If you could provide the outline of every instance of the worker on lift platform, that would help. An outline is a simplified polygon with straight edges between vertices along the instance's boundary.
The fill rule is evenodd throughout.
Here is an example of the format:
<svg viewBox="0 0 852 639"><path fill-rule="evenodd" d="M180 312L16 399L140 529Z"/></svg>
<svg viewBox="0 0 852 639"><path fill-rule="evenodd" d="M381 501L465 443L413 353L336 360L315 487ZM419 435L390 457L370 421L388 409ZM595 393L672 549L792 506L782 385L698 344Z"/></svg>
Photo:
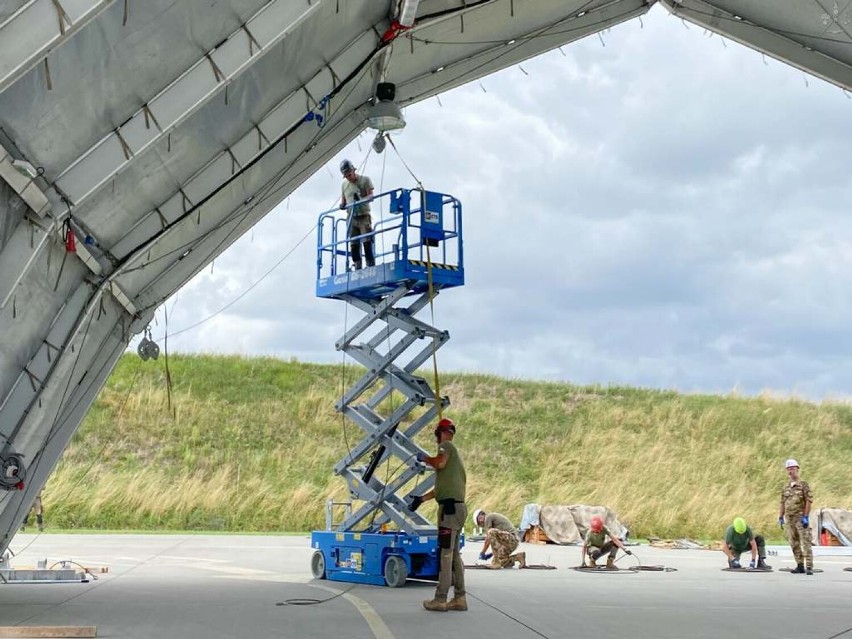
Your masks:
<svg viewBox="0 0 852 639"><path fill-rule="evenodd" d="M347 223L348 237L351 238L366 234L373 233L369 202L358 203L373 197L374 187L370 178L366 176L357 174L354 164L349 159L345 159L341 162L340 169L344 179L342 186L342 192L340 210L348 210ZM352 240L350 244L350 252L354 268L359 271L362 267L361 250L362 242L367 266L372 267L375 263L372 237Z"/></svg>

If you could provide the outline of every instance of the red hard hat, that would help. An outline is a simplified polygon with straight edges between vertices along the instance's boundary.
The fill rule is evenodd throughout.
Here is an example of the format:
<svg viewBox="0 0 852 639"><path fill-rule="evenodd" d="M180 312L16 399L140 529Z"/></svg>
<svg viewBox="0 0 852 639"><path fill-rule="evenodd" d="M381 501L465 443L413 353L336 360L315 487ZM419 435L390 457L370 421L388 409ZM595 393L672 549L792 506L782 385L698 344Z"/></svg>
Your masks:
<svg viewBox="0 0 852 639"><path fill-rule="evenodd" d="M603 527L603 522L600 516L595 515L591 518L590 525L592 531L597 533L601 531Z"/></svg>
<svg viewBox="0 0 852 639"><path fill-rule="evenodd" d="M455 434L456 430L456 426L452 420L447 418L442 418L438 423L435 430L435 434L436 434L442 431L447 431Z"/></svg>

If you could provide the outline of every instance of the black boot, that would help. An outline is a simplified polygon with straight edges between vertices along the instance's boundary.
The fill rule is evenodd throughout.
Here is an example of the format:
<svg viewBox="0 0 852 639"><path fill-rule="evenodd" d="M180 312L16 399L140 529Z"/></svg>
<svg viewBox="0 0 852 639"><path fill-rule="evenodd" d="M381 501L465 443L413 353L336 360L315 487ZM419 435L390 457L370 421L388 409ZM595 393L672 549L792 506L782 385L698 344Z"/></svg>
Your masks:
<svg viewBox="0 0 852 639"><path fill-rule="evenodd" d="M811 566L808 566L806 570L806 574L809 575L814 575L813 570Z"/></svg>
<svg viewBox="0 0 852 639"><path fill-rule="evenodd" d="M791 571L791 573L796 574L805 574L805 569L803 564L799 563L796 568Z"/></svg>
<svg viewBox="0 0 852 639"><path fill-rule="evenodd" d="M764 557L759 557L758 560L756 567L760 569L764 569L768 570L772 567L766 563Z"/></svg>

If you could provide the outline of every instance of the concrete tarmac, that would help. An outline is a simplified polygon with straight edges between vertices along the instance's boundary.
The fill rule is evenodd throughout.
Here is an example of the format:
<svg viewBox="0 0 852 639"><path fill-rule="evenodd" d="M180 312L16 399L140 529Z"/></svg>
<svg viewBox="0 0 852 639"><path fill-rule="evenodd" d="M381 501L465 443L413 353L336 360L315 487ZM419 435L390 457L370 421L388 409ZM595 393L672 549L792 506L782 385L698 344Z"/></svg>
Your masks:
<svg viewBox="0 0 852 639"><path fill-rule="evenodd" d="M596 639L646 637L660 639L743 637L750 639L852 639L852 573L842 569L852 565L850 556L816 556L816 566L825 572L810 576L778 572L777 568L794 566L788 548L767 560L777 569L770 573L741 574L722 571L727 564L720 552L632 547L642 563L676 568L673 572L580 573L570 568L580 563L580 548L521 544L529 563L554 565L556 570L467 570L469 612L425 612L421 601L432 598L434 584L411 582L397 589L312 580L309 565L312 552L308 536L164 535L18 535L12 542L14 568L34 567L40 559L51 563L68 559L96 570L105 565L110 571L87 583L57 584L0 584L0 626L96 625L99 637L144 638L251 638L384 639L499 636L519 639L581 637ZM463 553L466 564L474 564L482 544L469 542ZM637 564L634 557L622 557L616 565L626 567ZM322 602L299 606L300 600Z"/></svg>

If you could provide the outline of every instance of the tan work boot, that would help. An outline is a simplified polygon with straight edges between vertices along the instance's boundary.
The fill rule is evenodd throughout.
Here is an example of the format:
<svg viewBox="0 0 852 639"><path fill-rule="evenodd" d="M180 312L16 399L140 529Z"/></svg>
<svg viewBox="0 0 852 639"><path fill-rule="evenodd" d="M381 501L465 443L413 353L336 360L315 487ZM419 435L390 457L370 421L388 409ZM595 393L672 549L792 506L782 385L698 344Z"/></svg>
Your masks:
<svg viewBox="0 0 852 639"><path fill-rule="evenodd" d="M597 566L595 560L590 557L587 557L586 562L586 567L589 568L596 568Z"/></svg>
<svg viewBox="0 0 852 639"><path fill-rule="evenodd" d="M431 599L423 602L423 606L426 610L433 611L448 611L448 605L445 600Z"/></svg>
<svg viewBox="0 0 852 639"><path fill-rule="evenodd" d="M521 569L525 568L527 564L526 563L526 557L525 552L520 552L522 553L517 553L515 556L518 563L518 568Z"/></svg>
<svg viewBox="0 0 852 639"><path fill-rule="evenodd" d="M612 569L616 568L613 557L608 557L606 564L606 568L608 569Z"/></svg>
<svg viewBox="0 0 852 639"><path fill-rule="evenodd" d="M446 610L451 611L467 611L468 609L465 595L464 595L454 597L451 601L447 602L446 606Z"/></svg>

